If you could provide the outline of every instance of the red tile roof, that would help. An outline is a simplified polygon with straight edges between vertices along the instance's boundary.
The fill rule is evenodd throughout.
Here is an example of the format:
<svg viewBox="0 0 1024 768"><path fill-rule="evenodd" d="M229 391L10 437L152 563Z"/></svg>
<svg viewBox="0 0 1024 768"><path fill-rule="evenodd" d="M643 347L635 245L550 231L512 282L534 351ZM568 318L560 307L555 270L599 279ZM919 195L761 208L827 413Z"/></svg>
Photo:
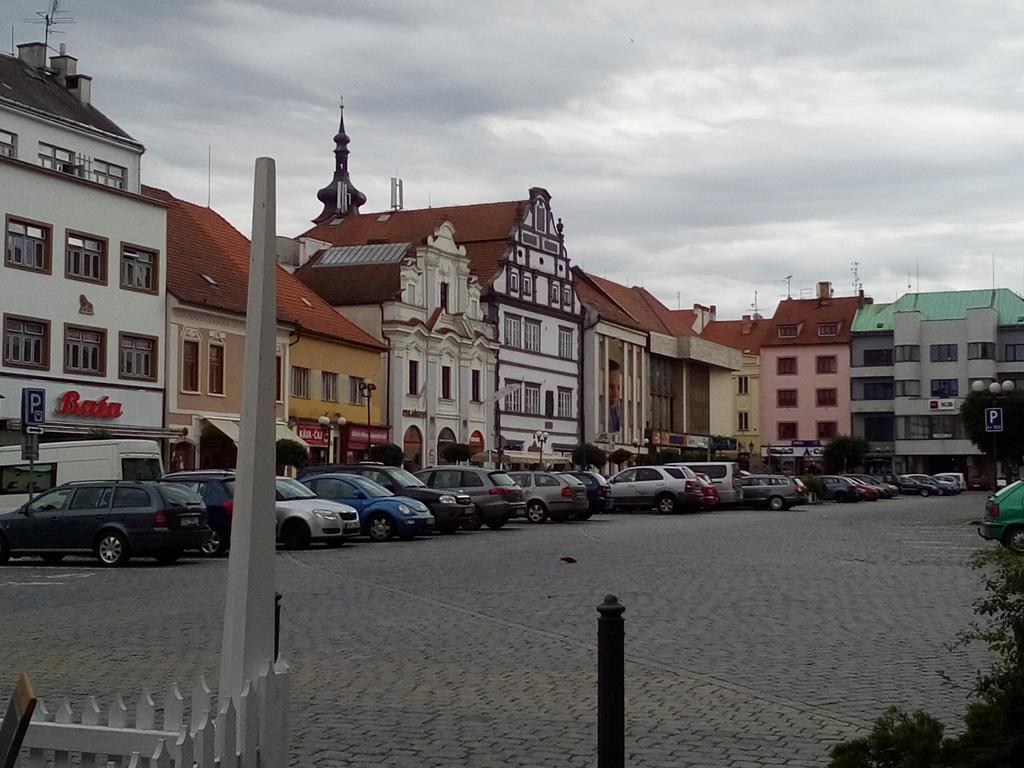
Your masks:
<svg viewBox="0 0 1024 768"><path fill-rule="evenodd" d="M144 194L167 204L167 289L180 301L244 315L246 311L250 241L213 210L178 199L165 190L143 186ZM337 313L330 305L283 268L278 267L276 285L279 320L292 324L312 334L375 350L386 349L382 342Z"/></svg>
<svg viewBox="0 0 1024 768"><path fill-rule="evenodd" d="M754 355L759 354L763 338L771 323L770 319L766 320L762 318L751 318L738 320L715 320L708 324L703 330L700 336L710 341Z"/></svg>
<svg viewBox="0 0 1024 768"><path fill-rule="evenodd" d="M859 297L833 297L826 299L785 299L780 302L772 319L767 321L767 327L760 346L818 345L823 344L848 344L851 339L851 326L857 310L865 300ZM819 336L818 325L837 323L837 335ZM778 332L779 326L796 326L798 335L789 337L780 337Z"/></svg>
<svg viewBox="0 0 1024 768"><path fill-rule="evenodd" d="M327 222L314 226L301 235L337 245L356 245L374 242L389 243L409 242L418 245L424 243L445 220L451 222L454 228L456 242L466 247L471 270L484 290L489 288L499 271L502 259L509 248L513 231L528 209L528 200L522 200L446 207L365 213L346 216L337 225Z"/></svg>
<svg viewBox="0 0 1024 768"><path fill-rule="evenodd" d="M379 304L399 297L401 293L401 264L365 264L324 267L315 266L322 252L294 272L295 277L311 289L332 306L347 306L371 304Z"/></svg>
<svg viewBox="0 0 1024 768"><path fill-rule="evenodd" d="M593 277L577 267L573 267L573 285L578 298L586 307L595 312L604 320L629 328L641 331L647 330L596 283Z"/></svg>

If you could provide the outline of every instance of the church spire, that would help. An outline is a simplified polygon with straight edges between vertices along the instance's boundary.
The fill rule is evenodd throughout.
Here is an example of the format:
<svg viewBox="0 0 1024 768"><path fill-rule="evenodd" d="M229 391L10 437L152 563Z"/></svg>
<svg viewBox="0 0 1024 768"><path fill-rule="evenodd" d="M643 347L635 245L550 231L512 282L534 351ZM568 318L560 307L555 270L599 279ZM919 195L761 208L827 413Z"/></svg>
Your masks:
<svg viewBox="0 0 1024 768"><path fill-rule="evenodd" d="M348 162L350 139L345 131L344 120L344 105L342 97L339 106L341 113L338 132L334 138L335 171L332 182L317 192L317 197L324 207L321 213L313 221L318 224L336 218L341 218L352 213L359 213L359 208L366 203L366 196L353 186L349 177Z"/></svg>

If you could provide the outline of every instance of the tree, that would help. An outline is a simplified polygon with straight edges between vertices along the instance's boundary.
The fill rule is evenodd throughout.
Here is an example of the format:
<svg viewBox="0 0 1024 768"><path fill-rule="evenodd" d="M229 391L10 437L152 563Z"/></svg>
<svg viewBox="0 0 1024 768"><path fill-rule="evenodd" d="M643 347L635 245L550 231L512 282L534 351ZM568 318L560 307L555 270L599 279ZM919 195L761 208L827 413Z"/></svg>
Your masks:
<svg viewBox="0 0 1024 768"><path fill-rule="evenodd" d="M401 446L391 443L383 443L374 445L370 448L369 455L370 460L378 462L387 466L401 467L404 459L404 452Z"/></svg>
<svg viewBox="0 0 1024 768"><path fill-rule="evenodd" d="M868 442L863 438L851 436L836 436L826 446L823 453L823 458L826 469L831 472L842 472L851 471L861 466L870 447Z"/></svg>
<svg viewBox="0 0 1024 768"><path fill-rule="evenodd" d="M286 438L283 438L276 441L276 464L279 466L288 466L299 468L305 465L308 459L308 450L298 441Z"/></svg>
<svg viewBox="0 0 1024 768"><path fill-rule="evenodd" d="M608 458L609 461L617 465L622 465L629 461L633 456L632 452L623 448L619 448L612 452Z"/></svg>
<svg viewBox="0 0 1024 768"><path fill-rule="evenodd" d="M457 443L447 443L441 450L441 457L448 463L456 464L469 461L473 457L474 453L472 447L467 444Z"/></svg>
<svg viewBox="0 0 1024 768"><path fill-rule="evenodd" d="M589 443L584 443L577 446L572 453L572 460L575 465L585 469L588 466L600 467L604 465L608 458L607 453L599 447Z"/></svg>
<svg viewBox="0 0 1024 768"><path fill-rule="evenodd" d="M681 461L682 457L681 453L677 450L673 449L662 449L653 454L650 461L654 464L661 465Z"/></svg>
<svg viewBox="0 0 1024 768"><path fill-rule="evenodd" d="M966 435L979 450L991 457L993 453L993 441L995 443L998 459L1018 459L1024 452L1024 391L1019 390L1006 394L994 395L987 391L972 392L965 398L961 408L961 415ZM998 407L1003 410L1003 431L996 434L995 441L992 433L985 431L985 408Z"/></svg>

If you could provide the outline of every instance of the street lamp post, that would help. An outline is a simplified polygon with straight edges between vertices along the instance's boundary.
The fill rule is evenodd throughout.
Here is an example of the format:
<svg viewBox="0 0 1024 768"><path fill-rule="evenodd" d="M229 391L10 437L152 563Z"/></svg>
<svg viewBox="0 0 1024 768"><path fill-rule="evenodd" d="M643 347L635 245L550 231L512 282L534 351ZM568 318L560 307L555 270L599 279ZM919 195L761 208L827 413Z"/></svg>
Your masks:
<svg viewBox="0 0 1024 768"><path fill-rule="evenodd" d="M359 382L359 390L362 396L366 399L367 413L367 457L369 460L369 452L372 447L371 404L372 393L377 389L376 385L370 380Z"/></svg>
<svg viewBox="0 0 1024 768"><path fill-rule="evenodd" d="M326 463L331 464L331 454L333 439L332 427L330 418L327 415L319 416L317 420L321 427L325 429L327 434L327 452Z"/></svg>
<svg viewBox="0 0 1024 768"><path fill-rule="evenodd" d="M549 434L545 431L537 431L534 435L535 443L539 445L540 449L540 467L543 471L544 466L543 457L544 446L549 438Z"/></svg>
<svg viewBox="0 0 1024 768"><path fill-rule="evenodd" d="M987 384L984 380L975 380L972 384L972 390L977 393L985 392L986 388L995 400L999 400L1004 399L1015 390L1015 383L1011 380L1004 380L1001 384L997 381L993 381ZM998 461L997 457L998 437L998 432L992 431L993 487L993 491L998 490Z"/></svg>

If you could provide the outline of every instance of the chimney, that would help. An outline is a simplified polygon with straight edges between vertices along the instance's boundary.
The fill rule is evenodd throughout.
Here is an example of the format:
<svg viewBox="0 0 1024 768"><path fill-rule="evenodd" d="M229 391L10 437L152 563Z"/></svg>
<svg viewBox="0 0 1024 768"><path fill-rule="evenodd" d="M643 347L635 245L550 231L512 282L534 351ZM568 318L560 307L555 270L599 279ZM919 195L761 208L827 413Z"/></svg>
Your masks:
<svg viewBox="0 0 1024 768"><path fill-rule="evenodd" d="M32 43L18 44L18 59L27 66L35 70L40 70L45 68L46 62L46 45L41 42L36 42Z"/></svg>
<svg viewBox="0 0 1024 768"><path fill-rule="evenodd" d="M69 75L66 79L66 86L69 92L80 100L82 104L87 105L91 104L91 86L92 76L77 74L75 75Z"/></svg>
<svg viewBox="0 0 1024 768"><path fill-rule="evenodd" d="M751 315L743 315L741 323L741 335L749 335L752 331L752 319Z"/></svg>
<svg viewBox="0 0 1024 768"><path fill-rule="evenodd" d="M717 309L716 305L710 305L709 309L710 319L712 321L716 319Z"/></svg>
<svg viewBox="0 0 1024 768"><path fill-rule="evenodd" d="M50 67L54 70L56 82L63 87L67 87L67 78L77 74L77 58L65 54L65 44L62 43L60 47L60 55L50 57Z"/></svg>
<svg viewBox="0 0 1024 768"><path fill-rule="evenodd" d="M821 281L817 283L817 298L820 300L827 300L831 298L832 294L831 283L828 281Z"/></svg>

